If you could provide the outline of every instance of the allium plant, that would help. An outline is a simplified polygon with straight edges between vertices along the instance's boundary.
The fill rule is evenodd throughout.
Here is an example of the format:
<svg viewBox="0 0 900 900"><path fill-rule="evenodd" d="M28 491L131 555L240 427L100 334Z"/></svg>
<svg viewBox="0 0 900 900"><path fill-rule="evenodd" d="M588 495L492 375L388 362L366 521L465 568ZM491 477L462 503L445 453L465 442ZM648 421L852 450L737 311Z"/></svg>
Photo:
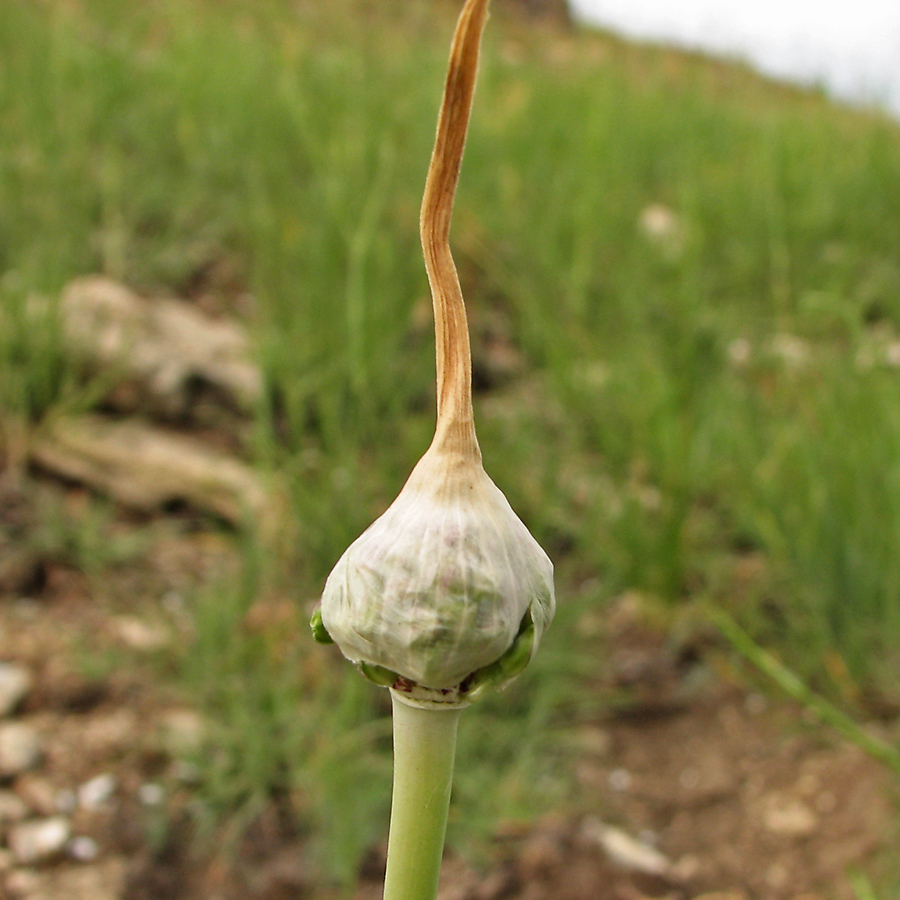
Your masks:
<svg viewBox="0 0 900 900"><path fill-rule="evenodd" d="M312 625L317 640L336 643L370 680L391 689L394 737L393 795L384 900L432 900L436 896L451 788L459 712L486 690L506 684L527 665L555 611L552 563L484 470L474 425L471 382L471 357L464 301L449 245L450 222L475 86L481 36L487 16L488 0L466 0L454 35L436 139L421 210L420 230L435 315L437 384L437 421L434 439L392 505L344 553L329 576Z"/></svg>

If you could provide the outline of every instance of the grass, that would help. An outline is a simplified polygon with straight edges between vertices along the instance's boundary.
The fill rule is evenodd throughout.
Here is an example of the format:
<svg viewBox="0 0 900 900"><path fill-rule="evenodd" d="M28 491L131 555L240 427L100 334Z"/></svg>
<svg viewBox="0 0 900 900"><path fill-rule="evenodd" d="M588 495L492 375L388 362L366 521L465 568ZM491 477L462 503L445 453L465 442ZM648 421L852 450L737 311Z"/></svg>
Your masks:
<svg viewBox="0 0 900 900"><path fill-rule="evenodd" d="M208 839L222 820L230 818L235 839L272 799L302 827L316 826L309 836L318 863L324 871L344 882L352 881L360 856L374 843L389 807L390 757L390 718L373 717L371 696L364 681L342 683L322 667L295 638L305 624L302 614L280 619L276 624L254 624L253 608L260 595L259 573L250 564L237 578L224 576L201 593L194 604L196 639L183 663L185 687L207 713L211 727L194 761L202 783L196 818ZM259 551L248 547L247 557L259 559Z"/></svg>
<svg viewBox="0 0 900 900"><path fill-rule="evenodd" d="M540 804L515 772L542 765L552 725L573 702L572 684L594 666L594 648L570 660L577 620L625 590L639 590L674 611L696 596L721 604L814 687L854 714L897 708L900 635L900 413L900 127L883 117L833 106L825 98L772 85L741 69L597 36L541 38L500 20L489 31L453 235L473 322L476 368L488 372L498 353L516 360L508 381L488 379L476 408L486 467L560 567L561 615L531 676L483 714L494 724L488 747L481 724L462 729L458 809L483 822ZM370 728L372 700L363 688L328 671L305 643L246 634L238 625L254 599L268 591L313 599L339 553L390 501L426 445L433 422L433 357L416 223L451 24L425 4L376 12L366 6L157 0L135 9L104 0L79 3L7 1L0 6L0 451L11 456L22 429L84 396L64 357L51 298L76 274L101 271L137 287L189 293L206 284L248 315L267 386L248 453L263 470L279 472L289 486L297 532L289 551L274 561L247 549L244 581L216 586L197 605L197 645L185 678L225 728L206 780L209 809L249 808L273 791L304 796L302 816L327 824L331 868L348 877L386 803L364 773L384 770L384 722ZM345 734L361 735L359 811L343 783ZM509 774L487 792L464 754L496 759ZM669 231L655 236L639 224L654 205L671 212ZM534 723L523 747L522 717Z"/></svg>

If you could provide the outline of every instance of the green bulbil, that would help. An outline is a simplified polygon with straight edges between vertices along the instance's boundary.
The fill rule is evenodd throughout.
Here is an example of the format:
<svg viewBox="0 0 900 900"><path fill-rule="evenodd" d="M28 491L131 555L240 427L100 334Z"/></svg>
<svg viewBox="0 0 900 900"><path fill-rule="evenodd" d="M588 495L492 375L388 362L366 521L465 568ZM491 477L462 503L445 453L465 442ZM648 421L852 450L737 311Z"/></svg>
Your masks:
<svg viewBox="0 0 900 900"><path fill-rule="evenodd" d="M508 650L495 662L473 673L465 687L465 698L470 701L476 700L489 689L501 687L521 673L529 663L533 652L535 640L535 628L530 616L526 616L515 640Z"/></svg>
<svg viewBox="0 0 900 900"><path fill-rule="evenodd" d="M394 685L400 676L396 673L384 667L378 665L360 661L358 667L364 676L377 685L384 687L389 687Z"/></svg>
<svg viewBox="0 0 900 900"><path fill-rule="evenodd" d="M310 622L310 626L313 638L317 643L324 644L332 644L335 642L328 632L323 622L321 608L317 607L312 616Z"/></svg>
<svg viewBox="0 0 900 900"><path fill-rule="evenodd" d="M430 449L422 458L394 503L346 550L327 580L322 597L323 622L347 658L383 667L432 692L434 702L446 704L449 691L457 691L469 677L502 658L516 640L525 616L533 623L533 643L536 647L554 612L553 565L477 460L464 460Z"/></svg>

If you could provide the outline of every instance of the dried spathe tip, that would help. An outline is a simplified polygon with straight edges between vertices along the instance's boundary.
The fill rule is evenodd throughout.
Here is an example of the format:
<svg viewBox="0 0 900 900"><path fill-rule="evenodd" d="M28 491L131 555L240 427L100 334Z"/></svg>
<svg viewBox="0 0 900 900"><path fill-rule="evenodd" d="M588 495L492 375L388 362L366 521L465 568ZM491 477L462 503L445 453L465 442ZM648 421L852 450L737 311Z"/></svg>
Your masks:
<svg viewBox="0 0 900 900"><path fill-rule="evenodd" d="M483 469L474 426L471 390L471 359L464 302L449 246L449 226L474 90L480 40L487 13L487 0L467 0L455 32L436 141L422 204L421 235L435 312L438 416L434 440L393 504L342 556L326 582L319 617L313 624L318 640L330 639L375 682L393 687L395 694L416 705L464 705L489 686L504 683L526 666L554 612L553 565Z"/></svg>

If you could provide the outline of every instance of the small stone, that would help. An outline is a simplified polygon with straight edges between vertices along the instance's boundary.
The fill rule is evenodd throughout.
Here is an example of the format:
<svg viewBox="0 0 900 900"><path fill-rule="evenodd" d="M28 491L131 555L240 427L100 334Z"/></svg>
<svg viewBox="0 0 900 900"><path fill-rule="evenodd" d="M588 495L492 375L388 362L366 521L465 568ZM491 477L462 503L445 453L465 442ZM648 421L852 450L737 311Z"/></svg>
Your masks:
<svg viewBox="0 0 900 900"><path fill-rule="evenodd" d="M165 750L172 756L178 756L195 751L201 746L205 731L203 719L193 710L185 709L173 709L166 712L162 718L162 743Z"/></svg>
<svg viewBox="0 0 900 900"><path fill-rule="evenodd" d="M115 623L120 638L129 648L142 652L152 652L162 649L168 645L170 637L167 631L162 627L148 623L139 618L132 616L119 616Z"/></svg>
<svg viewBox="0 0 900 900"><path fill-rule="evenodd" d="M13 869L7 876L4 882L7 891L16 896L26 896L34 893L39 884L39 877L37 873L29 869Z"/></svg>
<svg viewBox="0 0 900 900"><path fill-rule="evenodd" d="M736 367L742 367L748 363L752 355L752 346L746 338L740 337L733 340L727 347L727 354L730 362Z"/></svg>
<svg viewBox="0 0 900 900"><path fill-rule="evenodd" d="M119 857L111 857L105 860L91 863L63 863L38 872L27 869L18 869L6 878L6 889L25 900L119 900L124 894L127 866L126 861Z"/></svg>
<svg viewBox="0 0 900 900"><path fill-rule="evenodd" d="M27 865L50 859L61 852L70 838L71 828L69 821L64 817L59 816L46 819L36 820L20 823L9 830L8 841L17 863Z"/></svg>
<svg viewBox="0 0 900 900"><path fill-rule="evenodd" d="M677 226L677 216L672 210L659 203L653 203L642 210L639 221L641 229L649 236L658 238L668 236Z"/></svg>
<svg viewBox="0 0 900 900"><path fill-rule="evenodd" d="M608 755L612 747L612 739L610 733L603 729L596 727L587 727L580 730L577 737L579 749L595 757L604 757Z"/></svg>
<svg viewBox="0 0 900 900"><path fill-rule="evenodd" d="M20 666L8 663L0 663L0 717L4 717L12 713L30 690L32 685L32 679L30 673Z"/></svg>
<svg viewBox="0 0 900 900"><path fill-rule="evenodd" d="M782 361L787 368L795 369L805 364L811 355L810 344L802 338L788 333L779 333L774 336L771 342L771 353Z"/></svg>
<svg viewBox="0 0 900 900"><path fill-rule="evenodd" d="M767 868L765 875L765 880L768 886L773 889L778 890L785 888L790 881L790 873L786 866L781 863L777 862Z"/></svg>
<svg viewBox="0 0 900 900"><path fill-rule="evenodd" d="M606 825L598 820L588 820L584 827L584 835L599 844L611 861L625 869L651 875L664 876L671 870L671 863L667 857L656 849L642 843L621 829Z"/></svg>
<svg viewBox="0 0 900 900"><path fill-rule="evenodd" d="M645 208L641 213L639 220L639 229L650 242L663 250L668 258L677 258L684 249L685 239L685 229L682 220L674 211L660 203L653 203Z"/></svg>
<svg viewBox="0 0 900 900"><path fill-rule="evenodd" d="M692 854L685 854L676 860L673 864L669 873L670 877L679 882L688 882L694 880L699 875L702 868L702 864L700 858Z"/></svg>
<svg viewBox="0 0 900 900"><path fill-rule="evenodd" d="M99 846L95 840L86 836L79 836L71 839L66 846L66 851L71 858L79 862L91 862L95 860L99 854Z"/></svg>
<svg viewBox="0 0 900 900"><path fill-rule="evenodd" d="M798 779L796 785L796 790L799 795L808 798L817 794L821 789L821 777L815 772L809 771L802 774Z"/></svg>
<svg viewBox="0 0 900 900"><path fill-rule="evenodd" d="M632 776L626 769L619 768L612 771L609 775L608 781L611 789L618 792L622 792L626 791L630 788L632 781Z"/></svg>
<svg viewBox="0 0 900 900"><path fill-rule="evenodd" d="M818 823L818 818L806 805L796 798L786 797L776 794L771 794L766 799L766 804L763 814L763 824L770 832L780 835L794 837L801 837L810 834L816 827Z"/></svg>
<svg viewBox="0 0 900 900"><path fill-rule="evenodd" d="M47 778L34 774L27 774L17 779L15 785L15 792L29 808L39 815L48 817L60 812L57 803L59 791Z"/></svg>
<svg viewBox="0 0 900 900"><path fill-rule="evenodd" d="M885 350L885 363L891 367L900 367L900 342L892 342Z"/></svg>
<svg viewBox="0 0 900 900"><path fill-rule="evenodd" d="M161 785L154 783L144 783L138 790L138 797L141 803L146 806L158 806L164 801L165 793Z"/></svg>
<svg viewBox="0 0 900 900"><path fill-rule="evenodd" d="M84 810L95 811L105 806L115 792L117 784L115 777L107 772L91 779L79 787L77 794L79 806Z"/></svg>
<svg viewBox="0 0 900 900"><path fill-rule="evenodd" d="M0 825L20 821L28 815L29 810L26 804L21 798L11 791L5 790L0 790Z"/></svg>
<svg viewBox="0 0 900 900"><path fill-rule="evenodd" d="M0 725L0 777L9 778L22 773L32 768L37 762L40 756L40 741L37 732L31 727L25 724L16 722L11 722Z"/></svg>
<svg viewBox="0 0 900 900"><path fill-rule="evenodd" d="M89 716L83 727L82 740L83 747L93 755L102 756L118 754L133 747L138 733L140 722L135 712L127 708L120 708L110 713Z"/></svg>

